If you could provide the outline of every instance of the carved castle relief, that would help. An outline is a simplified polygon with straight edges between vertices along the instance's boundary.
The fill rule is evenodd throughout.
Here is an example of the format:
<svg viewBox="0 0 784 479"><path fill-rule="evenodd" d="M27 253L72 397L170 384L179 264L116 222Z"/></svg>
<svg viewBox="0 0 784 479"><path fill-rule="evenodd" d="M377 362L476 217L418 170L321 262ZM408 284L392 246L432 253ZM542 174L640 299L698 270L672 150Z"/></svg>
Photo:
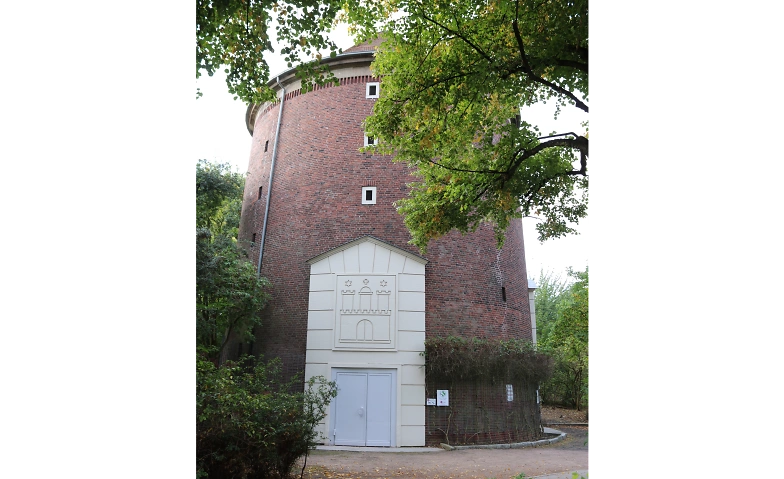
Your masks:
<svg viewBox="0 0 784 479"><path fill-rule="evenodd" d="M361 274L359 275L337 275L338 294L336 309L335 348L374 348L393 349L395 333L395 275L381 275Z"/></svg>

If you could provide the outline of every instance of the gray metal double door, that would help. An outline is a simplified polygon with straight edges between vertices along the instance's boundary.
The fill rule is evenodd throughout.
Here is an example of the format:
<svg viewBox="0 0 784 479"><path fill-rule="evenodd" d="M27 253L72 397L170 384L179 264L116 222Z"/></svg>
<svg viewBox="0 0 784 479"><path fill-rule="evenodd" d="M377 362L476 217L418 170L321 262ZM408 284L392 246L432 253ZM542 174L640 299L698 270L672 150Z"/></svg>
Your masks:
<svg viewBox="0 0 784 479"><path fill-rule="evenodd" d="M338 394L335 400L333 431L335 445L362 446L392 446L395 420L395 370L339 370L333 374L338 387Z"/></svg>

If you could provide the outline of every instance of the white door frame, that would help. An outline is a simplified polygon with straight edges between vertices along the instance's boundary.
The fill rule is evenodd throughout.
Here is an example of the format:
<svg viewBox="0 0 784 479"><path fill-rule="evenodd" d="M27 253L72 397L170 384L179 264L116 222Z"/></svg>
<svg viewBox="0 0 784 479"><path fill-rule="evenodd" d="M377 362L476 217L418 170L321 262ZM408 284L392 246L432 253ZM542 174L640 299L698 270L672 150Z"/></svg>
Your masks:
<svg viewBox="0 0 784 479"><path fill-rule="evenodd" d="M398 396L398 368L394 367L388 368L383 367L375 368L337 367L331 367L331 381L337 381L337 373L391 373L392 377L391 383L390 400L391 417L390 420L390 447L397 447L397 432L398 426L397 422ZM334 446L335 440L335 436L334 432L337 425L336 422L337 417L336 410L337 397L335 400L331 401L329 415L328 443Z"/></svg>

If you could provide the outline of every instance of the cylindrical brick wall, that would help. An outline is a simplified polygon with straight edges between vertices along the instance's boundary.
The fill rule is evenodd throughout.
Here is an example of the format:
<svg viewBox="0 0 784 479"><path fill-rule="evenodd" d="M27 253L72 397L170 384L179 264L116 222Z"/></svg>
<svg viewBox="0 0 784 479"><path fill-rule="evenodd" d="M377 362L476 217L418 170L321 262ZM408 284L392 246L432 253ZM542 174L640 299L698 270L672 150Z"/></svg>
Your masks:
<svg viewBox="0 0 784 479"><path fill-rule="evenodd" d="M368 66L373 54L351 56L354 60L332 66L338 76L349 74L338 86L324 87L302 95L296 84L287 88L280 129L261 274L272 282L271 299L262 313L262 326L258 329L254 352L282 359L286 376L304 372L308 307L309 259L365 235L371 235L404 250L420 255L417 248L409 244L410 235L392 202L407 196L407 184L414 180L405 164L392 162L391 157L359 152L364 143L363 121L371 114L375 100L366 98L366 82L379 80L371 76ZM508 231L504 248L498 252L491 225L483 225L474 234L464 235L454 232L430 244L426 256L426 337L454 335L489 338L532 338L521 221L513 221ZM261 107L253 125L253 140L243 202L240 239L250 242L255 232L257 241L248 250L255 263L258 259L278 114L280 103ZM362 186L376 186L377 200L375 205L361 205ZM502 297L502 285L506 294L506 302Z"/></svg>

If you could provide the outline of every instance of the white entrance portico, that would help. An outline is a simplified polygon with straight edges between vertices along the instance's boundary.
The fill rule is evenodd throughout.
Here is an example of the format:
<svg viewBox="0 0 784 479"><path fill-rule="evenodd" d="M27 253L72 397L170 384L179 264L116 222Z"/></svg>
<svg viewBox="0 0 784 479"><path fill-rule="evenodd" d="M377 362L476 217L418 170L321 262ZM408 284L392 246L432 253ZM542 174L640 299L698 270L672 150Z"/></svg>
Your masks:
<svg viewBox="0 0 784 479"><path fill-rule="evenodd" d="M318 425L325 444L368 446L424 446L425 394L424 359L420 353L424 351L425 327L425 259L370 236L365 236L308 260L311 265L305 379L318 375L338 382L338 397L331 403L325 423Z"/></svg>

